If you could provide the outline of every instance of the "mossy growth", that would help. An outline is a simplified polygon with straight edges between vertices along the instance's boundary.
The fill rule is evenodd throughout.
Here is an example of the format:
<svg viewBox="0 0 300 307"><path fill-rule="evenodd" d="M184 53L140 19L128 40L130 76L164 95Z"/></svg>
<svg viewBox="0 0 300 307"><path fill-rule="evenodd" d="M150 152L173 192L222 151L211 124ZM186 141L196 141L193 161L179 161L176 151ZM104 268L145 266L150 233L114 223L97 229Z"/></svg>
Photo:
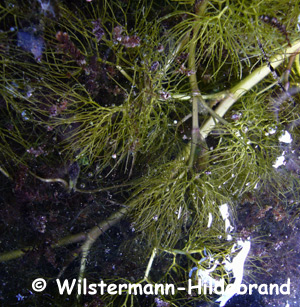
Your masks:
<svg viewBox="0 0 300 307"><path fill-rule="evenodd" d="M291 150L277 139L288 130L294 141L299 142L299 80L300 76L297 34L299 3L287 1L195 1L166 1L162 4L157 1L104 1L81 1L75 9L60 0L46 7L43 1L33 1L35 10L28 10L28 2L5 1L0 5L1 41L0 49L1 165L1 173L13 180L15 165L26 165L32 174L46 178L47 169L76 162L81 167L79 177L84 178L86 186L96 189L107 185L113 190L117 184L122 199L129 210L129 216L136 230L147 240L149 248L158 248L165 252L177 248L197 250L204 233L208 235L211 248L207 243L200 245L214 253L222 247L230 248L231 243L217 243L218 236L226 236L218 206L229 203L233 211L241 196L271 183L275 186L281 186L283 178L276 176L277 171L273 166L278 156ZM263 43L263 48L270 60L277 56L284 58L270 64L281 63L276 72L286 89L281 93L277 80L267 73L256 83L257 71L264 66L269 69L258 41ZM264 15L273 16L286 29L291 45L290 50L283 31L261 20ZM88 174L92 171L102 177L88 181ZM207 226L210 214L215 219L209 231ZM203 128L209 119L214 123L208 131ZM229 112L225 101L232 98ZM179 283L186 278L184 274L176 279ZM292 186L286 179L285 185L288 190ZM245 84L246 77L251 84L248 89ZM197 109L202 105L209 113ZM80 189L75 184L74 191L80 193ZM233 95L244 90L238 98ZM192 124L188 118L192 113ZM295 52L292 57L288 50Z"/></svg>

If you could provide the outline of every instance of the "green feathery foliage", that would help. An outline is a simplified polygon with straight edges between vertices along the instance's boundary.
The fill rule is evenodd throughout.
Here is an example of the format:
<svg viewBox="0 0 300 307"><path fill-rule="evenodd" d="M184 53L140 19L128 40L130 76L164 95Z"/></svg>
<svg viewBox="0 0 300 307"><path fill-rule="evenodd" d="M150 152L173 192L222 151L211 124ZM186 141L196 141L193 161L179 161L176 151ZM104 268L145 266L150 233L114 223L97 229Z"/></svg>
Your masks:
<svg viewBox="0 0 300 307"><path fill-rule="evenodd" d="M287 175L278 176L278 171L273 166L276 160L283 152L292 154L292 147L279 141L279 136L288 130L295 142L299 142L299 65L298 17L300 13L299 1L195 1L165 1L162 5L157 1L104 1L83 2L76 10L58 1L51 11L28 11L28 3L7 1L0 5L1 40L0 51L1 173L14 180L14 165L25 165L39 175L39 167L45 164L50 167L77 161L81 168L82 178L91 170L103 175L111 184L128 182L131 188L122 188L120 192L130 211L131 222L152 248L158 248L163 253L178 247L173 254L174 260L180 249L200 250L209 249L213 254L226 253L232 246L228 243L217 238L226 236L219 206L227 202L233 209L242 195L269 184L275 188L283 183L287 190L293 190L293 181L289 181ZM255 70L266 64L266 56L271 60L274 55L283 56L285 60L278 60L277 74L285 87L290 86L290 94L280 91L277 80L268 72L257 83ZM186 279L189 270L180 268L178 263L176 283ZM261 16L276 17L281 26L263 21ZM214 119L208 136L203 128L208 119ZM246 76L251 84L238 98L234 96L237 91L242 92L245 87L244 81ZM206 227L211 214L214 222L211 228ZM105 179L93 182L97 187L105 183ZM290 43L295 56L286 52ZM225 101L232 99L229 112ZM227 110L220 115L219 108ZM34 6L39 7L38 1L34 1Z"/></svg>

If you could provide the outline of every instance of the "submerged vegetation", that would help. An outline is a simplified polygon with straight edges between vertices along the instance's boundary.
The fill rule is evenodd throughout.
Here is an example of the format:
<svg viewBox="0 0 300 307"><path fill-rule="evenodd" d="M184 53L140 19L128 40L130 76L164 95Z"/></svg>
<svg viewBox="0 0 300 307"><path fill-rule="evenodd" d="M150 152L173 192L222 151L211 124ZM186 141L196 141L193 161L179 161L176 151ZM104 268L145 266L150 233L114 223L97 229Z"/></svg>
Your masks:
<svg viewBox="0 0 300 307"><path fill-rule="evenodd" d="M26 182L41 181L44 185L53 184L57 190L62 189L67 197L87 194L111 204L90 224L76 225L75 232L61 231L65 237L52 236L51 248L78 243L76 255L70 257L70 264L79 255L81 260L77 267L80 278L88 277L86 260L97 247L93 246L97 238L125 215L136 235L128 245L134 251L150 258L150 263L140 262L146 273L137 273L134 277L122 276L114 277L118 282L135 278L135 282L172 282L179 285L186 282L193 267L210 268L212 259L227 259L238 236L229 241L220 206L228 203L232 220L237 206L247 195L262 192L265 187L278 198L298 192L299 159L295 155L295 149L299 141L299 84L300 76L299 53L300 47L298 18L300 10L298 1L234 1L154 1L79 1L75 4L62 1L5 1L0 6L0 79L1 145L0 158L1 176L12 183L16 191L21 191ZM192 303L197 297L185 297L178 294L172 297L163 295L150 303L157 306L180 306ZM120 297L106 296L101 298L106 305L133 306L138 298L125 295ZM20 256L32 248L18 243L8 249L21 249L15 253L8 251L0 256L2 261ZM230 274L221 263L214 276L225 276L230 282ZM152 260L160 256L163 269L156 273L152 266ZM74 219L81 215L84 209L74 207ZM289 174L277 162L281 156L282 165L288 166ZM283 134L290 136L290 140L282 139ZM40 229L45 222L39 221ZM81 248L78 242L85 241ZM66 268L64 264L61 276Z"/></svg>

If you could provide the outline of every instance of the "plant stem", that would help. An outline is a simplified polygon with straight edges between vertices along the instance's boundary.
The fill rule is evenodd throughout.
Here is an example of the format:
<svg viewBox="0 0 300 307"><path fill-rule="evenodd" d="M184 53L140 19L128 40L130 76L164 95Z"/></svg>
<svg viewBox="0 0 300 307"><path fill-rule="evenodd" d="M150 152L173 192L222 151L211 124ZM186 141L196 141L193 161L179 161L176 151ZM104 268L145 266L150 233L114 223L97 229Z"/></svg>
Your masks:
<svg viewBox="0 0 300 307"><path fill-rule="evenodd" d="M124 215L128 213L129 209L128 207L124 207L112 215L106 220L100 223L91 229L86 236L86 240L85 241L81 248L81 252L82 252L80 268L79 275L79 280L82 280L84 277L85 270L87 259L90 249L95 241L97 240L100 235L101 235L120 220L122 219Z"/></svg>
<svg viewBox="0 0 300 307"><path fill-rule="evenodd" d="M227 112L236 101L267 76L271 72L267 64L266 64L256 69L256 70L235 86L228 92L228 96L222 101L216 109L215 111L221 118ZM270 59L270 63L274 69L275 68L282 64L284 60L295 54L300 47L300 39L299 41L294 42L292 46L285 49L286 50L282 53L274 56ZM205 139L215 126L216 124L214 117L210 117L206 122L201 128L200 132L204 139Z"/></svg>
<svg viewBox="0 0 300 307"><path fill-rule="evenodd" d="M228 93L227 91L223 91L216 93L212 94L202 95L202 98L205 100L220 100L226 97ZM174 99L180 100L182 101L189 100L191 99L191 95L187 94L173 94L170 96Z"/></svg>
<svg viewBox="0 0 300 307"><path fill-rule="evenodd" d="M91 229L88 233L84 232L79 233L74 235L67 236L58 241L58 242L51 245L51 248L55 248L71 244L86 240L85 241L81 248L82 253L84 250L86 255L87 255L89 249L96 239L102 234L106 231L112 226L116 224L129 210L128 207L124 207L111 216L106 220L101 222L96 226ZM8 252L0 254L0 262L3 262L15 259L23 256L27 252L33 249L30 245L21 249Z"/></svg>
<svg viewBox="0 0 300 307"><path fill-rule="evenodd" d="M0 168L0 172L5 176L11 180L12 180L12 178L6 170L4 170L1 166Z"/></svg>
<svg viewBox="0 0 300 307"><path fill-rule="evenodd" d="M200 133L199 126L199 121L198 117L199 109L198 102L203 100L201 96L200 91L198 87L196 73L192 73L189 77L192 94L192 138L190 155L188 165L190 169L193 165L197 146L203 144L204 140ZM188 66L190 71L196 72L196 47L198 39L198 36L200 28L200 24L196 19L191 43L190 44L188 62ZM197 18L203 15L205 11L207 5L207 1L205 0L198 5L196 5L196 12Z"/></svg>
<svg viewBox="0 0 300 307"><path fill-rule="evenodd" d="M82 232L74 235L67 236L58 241L58 242L51 245L51 248L55 248L66 245L80 242L86 240L86 233ZM24 256L25 253L30 251L33 250L33 246L28 246L21 249L8 252L7 252L0 254L0 262L4 262L18 258Z"/></svg>
<svg viewBox="0 0 300 307"><path fill-rule="evenodd" d="M147 268L145 272L144 279L147 280L148 280L149 275L154 259L157 253L157 248L154 248L153 250L147 266Z"/></svg>

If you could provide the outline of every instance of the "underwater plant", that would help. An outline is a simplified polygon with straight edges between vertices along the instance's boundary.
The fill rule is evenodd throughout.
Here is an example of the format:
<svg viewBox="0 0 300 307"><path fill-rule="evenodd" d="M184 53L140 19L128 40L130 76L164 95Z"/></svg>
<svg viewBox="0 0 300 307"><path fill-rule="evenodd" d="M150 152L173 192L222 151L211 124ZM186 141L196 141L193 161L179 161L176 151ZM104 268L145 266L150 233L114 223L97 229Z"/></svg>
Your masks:
<svg viewBox="0 0 300 307"><path fill-rule="evenodd" d="M298 174L278 174L278 157L284 162L292 151L291 144L281 137L287 133L294 142L299 142L299 80L300 76L298 28L299 2L292 4L287 1L272 1L272 13L269 4L258 1L177 1L104 1L80 1L73 7L68 2L60 1L46 2L33 0L35 9L31 9L27 1L5 1L0 6L1 41L0 48L1 71L0 78L1 138L0 171L4 177L12 182L17 182L19 168L26 169L27 175L44 183L61 184L66 194L91 195L97 199L99 193L111 191L114 199L107 197L114 207L103 209L105 219L97 220L93 225L77 227L78 233L65 237L57 237L50 246L54 248L85 241L71 258L70 264L80 255L79 278L83 279L87 273L87 261L99 236L126 216L143 246L141 253L151 255L148 265L144 263L145 273L139 282L155 283L172 281L178 285L186 282L193 267L198 271L210 268L212 259L226 259L238 237L233 235L229 241L220 206L229 204L232 220L238 204L245 195L272 185L274 194L278 185L296 193L293 176ZM121 298L103 296L106 305L133 306L135 298L125 293ZM152 263L155 257L163 259L167 253L171 255L160 278L153 272ZM177 294L173 297L160 297L167 306L179 306L183 300L192 302L196 298L188 298ZM2 262L22 255L32 247L23 247L18 252L0 255ZM232 278L220 260L214 278L227 275L228 284ZM120 277L119 282L124 281L128 277Z"/></svg>

